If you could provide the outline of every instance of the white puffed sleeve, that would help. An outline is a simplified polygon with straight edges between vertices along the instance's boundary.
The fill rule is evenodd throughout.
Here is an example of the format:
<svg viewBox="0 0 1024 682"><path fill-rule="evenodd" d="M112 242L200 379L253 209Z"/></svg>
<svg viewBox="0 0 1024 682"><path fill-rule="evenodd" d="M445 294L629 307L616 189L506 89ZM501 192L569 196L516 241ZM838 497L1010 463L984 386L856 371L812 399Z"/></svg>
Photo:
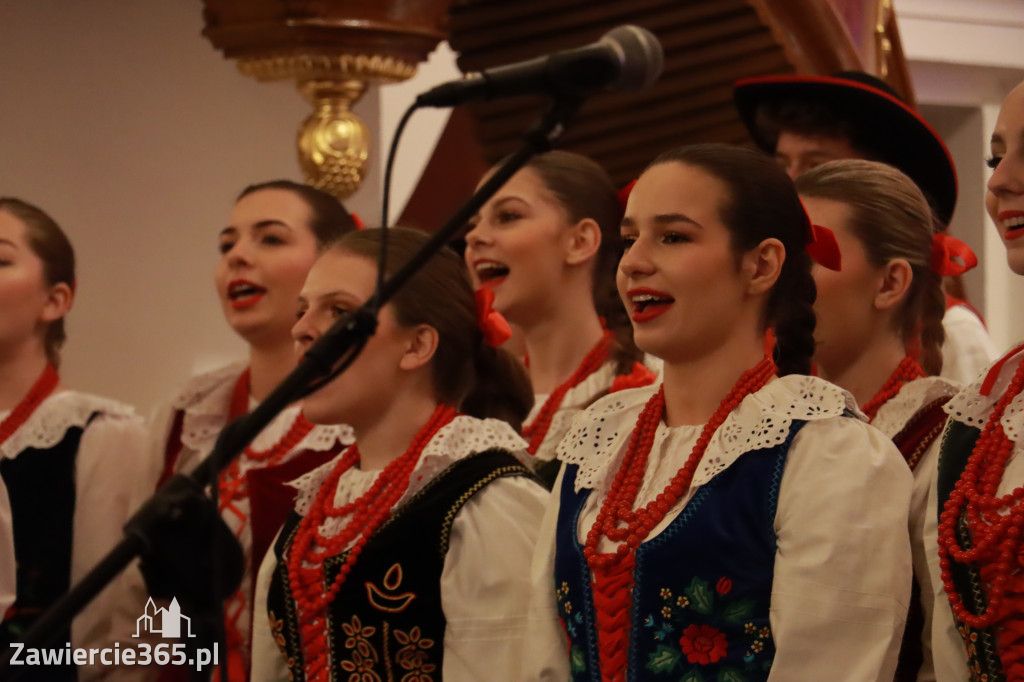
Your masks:
<svg viewBox="0 0 1024 682"><path fill-rule="evenodd" d="M147 435L143 420L136 415L118 414L99 414L84 428L76 461L76 499L74 516L71 573L72 585L81 580L123 537L123 526L140 505L149 497L155 486L154 470L147 455ZM72 622L72 642L75 647L110 647L117 641L124 647L133 647L140 641L132 639L137 619L143 612L147 598L145 586L136 561L100 593ZM130 680L146 679L154 673L144 668L123 667L119 669L99 665L80 669L81 679Z"/></svg>
<svg viewBox="0 0 1024 682"><path fill-rule="evenodd" d="M441 601L446 620L444 646L443 677L447 682L518 682L520 661L531 653L523 648L527 633L534 627L529 608L530 566L544 509L549 493L530 479L516 477L496 479L465 504L455 518L441 579Z"/></svg>
<svg viewBox="0 0 1024 682"><path fill-rule="evenodd" d="M832 419L807 423L793 441L781 483L775 526L778 540L771 603L770 621L777 651L768 680L889 681L893 679L910 597L912 566L907 522L913 478L902 457L888 438L878 430L852 419Z"/></svg>
<svg viewBox="0 0 1024 682"><path fill-rule="evenodd" d="M529 614L531 625L524 641L524 655L522 659L520 679L526 682L563 682L569 678L568 640L559 620L554 585L557 522L560 505L560 494L565 468L561 468L554 484L553 493L549 494L530 570Z"/></svg>

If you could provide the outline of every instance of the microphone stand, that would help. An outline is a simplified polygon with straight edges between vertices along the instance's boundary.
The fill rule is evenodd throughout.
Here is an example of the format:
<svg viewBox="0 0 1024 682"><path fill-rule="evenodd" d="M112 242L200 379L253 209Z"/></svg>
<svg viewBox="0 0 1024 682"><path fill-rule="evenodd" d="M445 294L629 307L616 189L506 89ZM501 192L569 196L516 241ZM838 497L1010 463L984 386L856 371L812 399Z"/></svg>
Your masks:
<svg viewBox="0 0 1024 682"><path fill-rule="evenodd" d="M159 548L165 556L190 557L209 547L198 547L191 535L208 511L210 500L205 491L216 486L219 474L281 411L308 393L311 384L328 377L340 361L351 362L375 331L378 311L432 256L457 235L486 202L533 156L549 150L584 101L579 97L556 99L534 129L528 132L522 146L504 161L484 183L428 241L424 247L399 268L363 306L337 322L309 348L294 370L250 413L233 421L222 430L210 455L190 475L176 474L140 508L124 527L125 537L78 583L51 607L29 628L21 642L26 649L43 647L51 642L91 600L137 557L151 556ZM15 680L28 667L12 672L9 656L0 659L0 679ZM169 534L177 546L165 547Z"/></svg>

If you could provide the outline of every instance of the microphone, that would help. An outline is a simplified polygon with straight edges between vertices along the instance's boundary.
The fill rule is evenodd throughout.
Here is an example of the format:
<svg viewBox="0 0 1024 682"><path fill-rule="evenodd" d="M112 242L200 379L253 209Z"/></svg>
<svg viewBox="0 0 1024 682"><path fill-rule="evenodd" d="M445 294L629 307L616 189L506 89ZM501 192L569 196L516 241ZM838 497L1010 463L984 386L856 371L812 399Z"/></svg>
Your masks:
<svg viewBox="0 0 1024 682"><path fill-rule="evenodd" d="M467 101L530 94L540 94L555 97L583 98L603 89L629 91L641 89L652 84L661 74L664 61L663 50L657 38L647 30L633 25L624 25L611 30L595 43L512 64L491 68L435 87L417 97L415 105L423 107L451 107Z"/></svg>

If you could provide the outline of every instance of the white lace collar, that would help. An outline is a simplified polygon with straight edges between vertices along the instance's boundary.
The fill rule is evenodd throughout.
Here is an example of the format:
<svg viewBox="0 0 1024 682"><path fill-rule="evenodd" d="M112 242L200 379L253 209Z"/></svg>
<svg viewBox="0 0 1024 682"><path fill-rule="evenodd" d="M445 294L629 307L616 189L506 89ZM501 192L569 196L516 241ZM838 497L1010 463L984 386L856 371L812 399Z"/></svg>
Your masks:
<svg viewBox="0 0 1024 682"><path fill-rule="evenodd" d="M172 403L173 408L183 411L181 441L184 446L203 455L211 451L220 433L227 423L229 411L237 379L246 368L246 363L235 363L194 377L183 392ZM334 447L336 443L349 444L355 439L348 425L316 425L292 451L297 452L302 450L325 451ZM281 440L301 413L301 406L294 405L282 411L254 440L251 446L258 451L268 450Z"/></svg>
<svg viewBox="0 0 1024 682"><path fill-rule="evenodd" d="M1024 358L1024 351L1009 358L1002 367L989 395L982 395L981 387L990 370L996 363L991 365L976 379L950 400L945 407L946 412L958 421L982 430L991 415L995 404L1006 390L1010 381ZM1002 416L1000 422L1006 435L1016 444L1016 449L1020 449L1024 444L1024 401L1024 391L1013 398Z"/></svg>
<svg viewBox="0 0 1024 682"><path fill-rule="evenodd" d="M896 436L918 412L937 401L955 395L959 389L959 384L943 377L933 376L913 380L904 384L896 395L881 406L871 424L891 438Z"/></svg>
<svg viewBox="0 0 1024 682"><path fill-rule="evenodd" d="M478 419L466 416L458 416L436 434L427 445L411 475L409 487L396 505L400 506L421 490L440 473L456 462L474 454L495 448L507 450L529 468L529 456L526 452L527 443L505 422L495 419ZM339 459L335 459L307 473L290 484L298 490L296 501L296 511L303 516L307 514L321 487ZM334 505L340 506L356 499L370 488L381 470L365 471L353 467L340 478L335 492ZM329 537L339 532L347 518L330 519L321 530Z"/></svg>
<svg viewBox="0 0 1024 682"><path fill-rule="evenodd" d="M0 448L0 458L12 459L28 448L48 449L56 445L62 440L69 429L76 427L84 427L93 415L98 413L116 416L131 416L136 414L131 406L109 399L76 391L67 390L55 393L42 402L28 419ZM0 421L7 417L10 411L0 412Z"/></svg>
<svg viewBox="0 0 1024 682"><path fill-rule="evenodd" d="M860 414L852 395L837 386L819 378L802 375L790 375L773 381L759 391L746 397L714 434L694 476L692 486L704 485L744 453L784 442L793 420L819 420L840 416L846 409ZM565 462L580 466L575 481L577 492L585 488L603 491L610 486L638 417L648 399L659 388L655 386L623 391L607 396L576 417L572 428L558 448L558 457ZM655 436L651 454L688 443L691 448L702 426L668 427L661 421Z"/></svg>

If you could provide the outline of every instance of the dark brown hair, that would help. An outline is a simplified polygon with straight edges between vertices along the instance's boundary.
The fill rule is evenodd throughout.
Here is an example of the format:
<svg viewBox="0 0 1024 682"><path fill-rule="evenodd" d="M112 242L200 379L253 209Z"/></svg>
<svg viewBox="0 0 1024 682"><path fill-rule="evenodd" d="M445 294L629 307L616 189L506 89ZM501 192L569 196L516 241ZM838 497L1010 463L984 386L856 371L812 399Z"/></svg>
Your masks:
<svg viewBox="0 0 1024 682"><path fill-rule="evenodd" d="M594 220L599 226L602 240L593 268L593 298L596 310L616 336L611 355L616 363L616 374L628 374L643 354L634 344L632 326L617 291L615 277L622 250L620 227L622 211L615 185L601 166L587 157L571 152L555 150L534 157L524 166L535 172L566 213L570 222L576 223L587 218Z"/></svg>
<svg viewBox="0 0 1024 682"><path fill-rule="evenodd" d="M439 401L459 408L463 413L481 418L493 417L505 420L518 430L532 406L533 394L528 375L519 361L506 351L487 345L477 324L474 294L464 262L452 249L445 247L428 261L390 300L399 324L406 327L425 324L437 330L439 337L438 346L431 363L434 385ZM388 231L388 261L385 275L390 276L428 242L428 235L418 230L391 227ZM380 243L381 229L369 229L349 233L329 247L338 249L376 261Z"/></svg>
<svg viewBox="0 0 1024 682"><path fill-rule="evenodd" d="M291 192L303 200L309 208L312 215L309 227L315 238L318 248L322 250L326 246L337 240L343 234L356 230L356 225L351 215L337 198L328 193L305 184L283 179L249 185L236 197L236 202L246 196L262 190L278 189Z"/></svg>
<svg viewBox="0 0 1024 682"><path fill-rule="evenodd" d="M945 301L940 276L931 269L933 230L932 212L923 194L912 180L894 167L876 162L857 160L841 160L825 163L802 174L796 181L797 191L804 196L836 201L850 207L849 229L863 246L870 263L879 268L896 259L905 259L912 268L913 278L907 295L895 317L896 329L908 349L915 347L919 337L921 365L928 375L938 375L942 368L941 346L945 337L942 321L945 311Z"/></svg>
<svg viewBox="0 0 1024 682"><path fill-rule="evenodd" d="M806 251L808 221L792 182L772 158L753 150L722 144L698 144L674 149L659 156L651 165L676 162L703 170L724 184L728 193L719 207L720 219L729 231L732 248L737 258L769 237L779 239L785 247L785 260L767 301L764 313L764 324L774 329L776 338L776 360L780 375L809 373L814 347L813 333L816 321L813 306L817 289L811 273L811 261Z"/></svg>
<svg viewBox="0 0 1024 682"><path fill-rule="evenodd" d="M755 114L755 124L757 128L774 149L782 132L789 132L808 137L821 136L846 140L856 152L865 158L878 159L882 157L883 151L878 149L869 136L849 118L845 117L831 105L823 102L795 99L797 100L767 101L758 107Z"/></svg>
<svg viewBox="0 0 1024 682"><path fill-rule="evenodd" d="M74 289L75 285L75 255L72 245L58 224L46 213L39 208L20 199L9 197L0 197L0 210L4 210L16 217L26 226L26 238L29 248L41 260L44 282L49 287L62 283ZM64 319L62 318L50 323L45 331L44 346L49 362L59 368L60 358L59 352L66 339Z"/></svg>

